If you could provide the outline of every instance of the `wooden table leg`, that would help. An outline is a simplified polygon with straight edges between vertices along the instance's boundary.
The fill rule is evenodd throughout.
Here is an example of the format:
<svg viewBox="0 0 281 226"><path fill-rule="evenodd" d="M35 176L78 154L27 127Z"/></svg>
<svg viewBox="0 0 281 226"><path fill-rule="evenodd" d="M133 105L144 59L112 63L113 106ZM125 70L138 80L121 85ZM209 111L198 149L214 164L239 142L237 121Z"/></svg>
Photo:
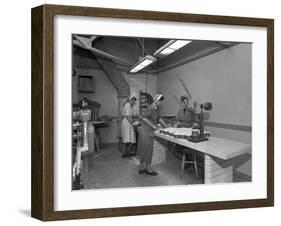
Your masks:
<svg viewBox="0 0 281 226"><path fill-rule="evenodd" d="M184 169L186 156L185 152L183 152L182 155L181 171L180 174L180 179L182 179Z"/></svg>
<svg viewBox="0 0 281 226"><path fill-rule="evenodd" d="M93 126L93 131L94 129L93 134L94 138L93 151L95 151L95 146L96 144L98 154L100 151L99 141L99 137L98 137L96 128Z"/></svg>
<svg viewBox="0 0 281 226"><path fill-rule="evenodd" d="M100 148L99 143L100 143L98 138L96 134L95 133L95 138L94 139L97 149L98 154L100 152Z"/></svg>
<svg viewBox="0 0 281 226"><path fill-rule="evenodd" d="M192 155L193 155L194 166L195 172L196 177L198 177L198 173L197 160L197 155L194 151Z"/></svg>
<svg viewBox="0 0 281 226"><path fill-rule="evenodd" d="M222 183L233 182L233 164L231 160L225 160L221 159L205 154L204 157L204 180L205 184L216 183Z"/></svg>
<svg viewBox="0 0 281 226"><path fill-rule="evenodd" d="M84 175L82 175L83 185L83 189L89 189L89 163L88 159L89 157L89 153L87 152L88 153L83 153L82 157L83 163L83 169L81 173Z"/></svg>

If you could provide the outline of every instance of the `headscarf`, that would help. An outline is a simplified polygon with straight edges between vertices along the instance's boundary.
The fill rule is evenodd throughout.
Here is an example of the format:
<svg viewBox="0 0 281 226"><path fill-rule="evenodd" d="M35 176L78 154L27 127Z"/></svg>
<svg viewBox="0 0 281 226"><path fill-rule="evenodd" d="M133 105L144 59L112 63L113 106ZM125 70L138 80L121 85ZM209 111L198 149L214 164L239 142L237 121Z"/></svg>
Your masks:
<svg viewBox="0 0 281 226"><path fill-rule="evenodd" d="M182 95L180 98L181 102L185 102L183 101L185 100L189 101L189 99L187 95Z"/></svg>
<svg viewBox="0 0 281 226"><path fill-rule="evenodd" d="M130 95L127 99L127 103L128 102L134 99L136 102L137 98L137 97L133 95L131 97Z"/></svg>
<svg viewBox="0 0 281 226"><path fill-rule="evenodd" d="M156 102L164 100L164 96L161 94L156 94L153 99L154 103L156 103Z"/></svg>
<svg viewBox="0 0 281 226"><path fill-rule="evenodd" d="M133 96L128 96L126 100L123 104L123 106L124 106L132 100L134 99L137 100L137 97L136 97L132 95Z"/></svg>

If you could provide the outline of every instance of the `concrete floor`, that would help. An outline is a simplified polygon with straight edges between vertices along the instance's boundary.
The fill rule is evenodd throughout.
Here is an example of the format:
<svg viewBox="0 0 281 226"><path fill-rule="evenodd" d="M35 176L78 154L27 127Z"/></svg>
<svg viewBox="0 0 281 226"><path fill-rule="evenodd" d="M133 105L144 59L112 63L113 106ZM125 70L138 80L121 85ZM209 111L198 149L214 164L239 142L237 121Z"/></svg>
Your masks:
<svg viewBox="0 0 281 226"><path fill-rule="evenodd" d="M169 153L168 154L165 162L158 164L152 167L158 172L158 176L151 176L144 174L139 175L138 172L139 160L135 157L125 158L121 158L121 154L118 149L117 145L101 149L101 153L93 153L84 158L85 165L84 166L85 173L84 178L84 189L94 189L111 188L134 187L155 186L176 185L199 184L203 184L203 178L199 168L199 177L195 178L194 168L191 166L185 169L182 180L179 178L181 161Z"/></svg>

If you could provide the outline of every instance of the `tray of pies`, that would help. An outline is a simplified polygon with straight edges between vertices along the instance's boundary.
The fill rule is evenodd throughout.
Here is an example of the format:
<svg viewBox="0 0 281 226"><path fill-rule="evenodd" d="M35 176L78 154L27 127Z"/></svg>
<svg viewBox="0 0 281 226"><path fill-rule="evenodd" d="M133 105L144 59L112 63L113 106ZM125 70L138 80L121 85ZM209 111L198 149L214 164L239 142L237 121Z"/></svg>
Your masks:
<svg viewBox="0 0 281 226"><path fill-rule="evenodd" d="M197 137L196 134L199 136L200 131L198 129L186 128L178 128L170 127L168 128L160 129L159 132L160 133L164 135L165 135L180 139L190 139L190 137ZM206 137L211 135L210 134L210 133L205 131L204 134Z"/></svg>
<svg viewBox="0 0 281 226"><path fill-rule="evenodd" d="M189 136L191 136L192 132L192 128L179 128L169 127L171 128L167 128L161 129L160 128L159 133L170 136L175 137L173 138L185 139Z"/></svg>

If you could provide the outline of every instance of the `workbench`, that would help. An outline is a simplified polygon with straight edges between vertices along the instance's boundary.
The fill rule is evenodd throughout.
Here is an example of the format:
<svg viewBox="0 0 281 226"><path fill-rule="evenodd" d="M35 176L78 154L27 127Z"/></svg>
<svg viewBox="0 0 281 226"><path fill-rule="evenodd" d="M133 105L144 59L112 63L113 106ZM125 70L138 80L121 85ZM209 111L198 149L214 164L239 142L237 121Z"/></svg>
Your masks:
<svg viewBox="0 0 281 226"><path fill-rule="evenodd" d="M233 182L233 174L234 158L246 153L251 153L251 145L249 144L239 142L216 137L212 136L208 137L209 140L197 143L191 142L185 139L176 138L172 136L160 133L158 130L154 132L155 137L192 149L199 152L203 153L204 157L204 184L217 183ZM163 146L163 152L167 148Z"/></svg>

